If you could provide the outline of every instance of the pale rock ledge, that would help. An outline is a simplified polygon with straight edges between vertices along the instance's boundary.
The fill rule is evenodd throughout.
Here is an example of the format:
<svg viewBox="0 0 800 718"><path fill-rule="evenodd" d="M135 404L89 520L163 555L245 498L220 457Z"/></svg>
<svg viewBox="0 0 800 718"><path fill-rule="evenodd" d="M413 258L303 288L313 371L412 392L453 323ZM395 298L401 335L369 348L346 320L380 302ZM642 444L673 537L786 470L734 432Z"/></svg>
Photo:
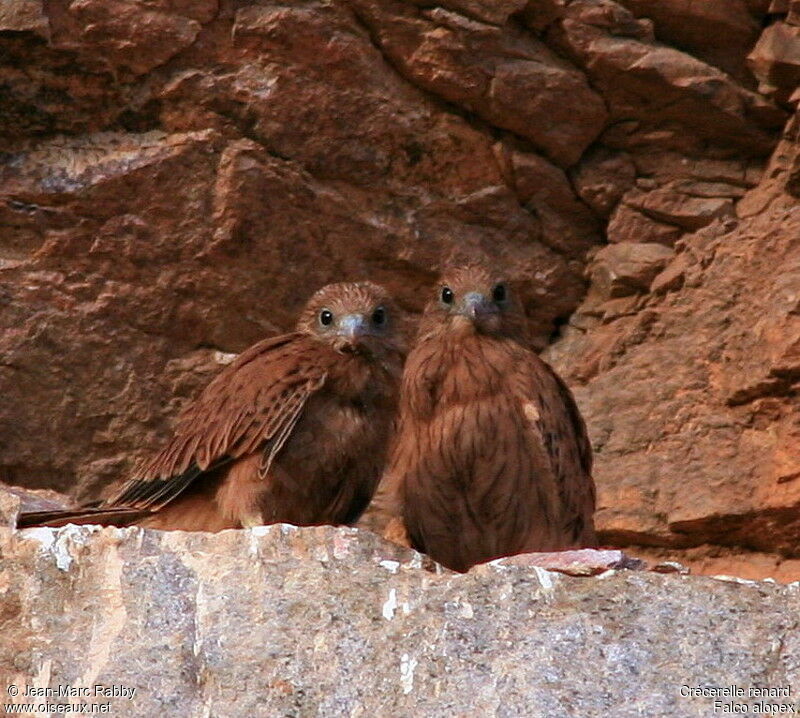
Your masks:
<svg viewBox="0 0 800 718"><path fill-rule="evenodd" d="M0 665L4 702L14 686L21 702L108 703L111 714L143 716L547 716L712 715L715 698L681 695L702 686L742 688L800 686L800 636L795 628L800 605L798 587L618 569L583 579L545 570L524 557L487 564L461 576L434 566L417 553L385 542L368 531L327 527L303 529L280 525L212 534L70 526L60 529L0 530L0 615L3 620ZM21 697L25 687L69 687L93 693L95 684L106 687L107 696L61 698ZM794 705L795 695L772 698L721 698L722 703L764 701Z"/></svg>

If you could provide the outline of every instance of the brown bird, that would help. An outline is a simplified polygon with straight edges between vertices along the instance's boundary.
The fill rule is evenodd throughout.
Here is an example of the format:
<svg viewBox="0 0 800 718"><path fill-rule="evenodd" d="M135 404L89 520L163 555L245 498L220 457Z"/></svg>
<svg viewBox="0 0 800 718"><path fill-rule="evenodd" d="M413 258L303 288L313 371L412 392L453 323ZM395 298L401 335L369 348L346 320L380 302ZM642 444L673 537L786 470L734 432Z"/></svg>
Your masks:
<svg viewBox="0 0 800 718"><path fill-rule="evenodd" d="M109 500L70 511L22 514L18 526L92 523L147 526L152 528L213 531L281 521L298 525L345 524L355 521L369 502L381 473L396 407L404 352L401 315L383 288L366 283L327 285L311 298L292 333L261 341L238 356L208 386L180 418L171 441Z"/></svg>
<svg viewBox="0 0 800 718"><path fill-rule="evenodd" d="M523 311L509 284L475 264L447 272L422 317L416 344L409 354L403 375L398 429L378 503L401 510L404 525L413 546L449 568L462 572L483 561L524 552L548 551L595 544L593 521L595 490L591 472L591 450L583 421L568 387L530 347Z"/></svg>

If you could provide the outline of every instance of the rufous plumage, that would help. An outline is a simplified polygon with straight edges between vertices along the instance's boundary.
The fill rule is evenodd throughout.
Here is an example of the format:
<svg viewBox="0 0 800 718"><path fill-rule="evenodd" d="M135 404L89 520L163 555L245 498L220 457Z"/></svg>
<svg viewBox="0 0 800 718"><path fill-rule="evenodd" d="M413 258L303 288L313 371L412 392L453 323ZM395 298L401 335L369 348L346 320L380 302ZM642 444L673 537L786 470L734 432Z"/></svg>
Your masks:
<svg viewBox="0 0 800 718"><path fill-rule="evenodd" d="M536 354L528 337L523 309L511 283L477 263L446 271L422 317L416 342L407 357L402 384L398 429L378 501L387 512L399 514L412 545L449 568L464 572L477 563L524 552L549 551L596 544L593 523L595 503L591 450L584 423L569 389L551 367Z"/></svg>
<svg viewBox="0 0 800 718"><path fill-rule="evenodd" d="M170 441L108 500L69 511L22 514L19 526L94 523L210 531L281 522L303 525L353 523L370 501L381 473L396 407L404 352L401 312L383 288L368 282L327 285L310 299L293 332L261 341L242 353L216 377L180 417Z"/></svg>

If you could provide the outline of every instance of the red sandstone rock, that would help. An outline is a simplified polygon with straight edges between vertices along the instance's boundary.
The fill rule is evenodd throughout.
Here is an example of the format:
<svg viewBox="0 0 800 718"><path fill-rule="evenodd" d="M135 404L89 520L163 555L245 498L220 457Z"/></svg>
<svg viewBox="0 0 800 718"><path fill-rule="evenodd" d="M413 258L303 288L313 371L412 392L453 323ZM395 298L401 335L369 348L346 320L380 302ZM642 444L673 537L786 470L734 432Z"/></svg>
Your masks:
<svg viewBox="0 0 800 718"><path fill-rule="evenodd" d="M594 441L598 505L597 523L602 543L617 545L637 543L678 546L714 542L798 555L799 542L800 430L794 397L800 372L800 322L796 321L800 298L800 211L796 203L774 198L773 208L729 231L718 222L681 240L677 257L651 285L656 293L634 314L591 329L587 334L572 330L550 350L550 358L571 379Z"/></svg>
<svg viewBox="0 0 800 718"><path fill-rule="evenodd" d="M633 207L623 202L619 204L610 218L607 228L607 235L608 241L613 243L624 242L654 242L671 247L682 234L682 229L673 224L669 224L655 220Z"/></svg>
<svg viewBox="0 0 800 718"><path fill-rule="evenodd" d="M631 155L635 162L638 174L643 175L664 178L669 181L682 177L699 182L720 183L745 188L752 188L761 180L763 169L763 162L757 159L685 156L677 153L656 151L650 152L643 152Z"/></svg>
<svg viewBox="0 0 800 718"><path fill-rule="evenodd" d="M747 58L748 64L754 74L766 87L773 88L784 99L795 90L800 82L800 26L777 22L765 30Z"/></svg>
<svg viewBox="0 0 800 718"><path fill-rule="evenodd" d="M607 245L596 253L588 270L591 280L590 297L605 299L625 296L648 290L652 281L674 255L671 249L660 244L653 243L626 242Z"/></svg>
<svg viewBox="0 0 800 718"><path fill-rule="evenodd" d="M560 165L572 165L603 128L606 118L604 103L590 88L584 76L532 36L508 27L502 29L466 19L462 16L440 9L418 13L409 11L402 3L352 0L353 5L393 64L413 83L484 118L489 122L524 137Z"/></svg>
<svg viewBox="0 0 800 718"><path fill-rule="evenodd" d="M579 200L562 170L535 154L501 148L497 150L502 156L502 161L507 165L511 183L520 202L540 220L542 231L542 242L560 253L583 257L589 248L598 243L600 228L597 219L585 204Z"/></svg>
<svg viewBox="0 0 800 718"><path fill-rule="evenodd" d="M212 19L217 11L217 0L203 0L197 2L162 0L145 4L129 0L74 0L73 2L53 3L50 18L53 47L74 51L101 67L115 71L128 71L139 75L161 65L195 41L203 23Z"/></svg>
<svg viewBox="0 0 800 718"><path fill-rule="evenodd" d="M681 254L673 261L661 272L653 279L650 288L650 292L654 294L659 294L680 289L683 285L687 268L686 254Z"/></svg>
<svg viewBox="0 0 800 718"><path fill-rule="evenodd" d="M744 153L762 151L770 142L765 132L783 123L784 117L781 111L765 98L742 87L721 71L682 52L650 41L645 37L634 37L628 27L633 20L621 7L610 1L599 4L578 0L565 9L563 18L550 31L551 40L585 69L608 103L612 119L639 120L626 144L631 148L643 139L660 137L650 130L655 125L662 125L659 144L662 149L688 147L691 136L714 143L721 141L739 146Z"/></svg>
<svg viewBox="0 0 800 718"><path fill-rule="evenodd" d="M572 176L578 194L595 212L604 217L608 217L616 206L623 195L633 184L636 177L636 168L627 153L619 153L600 147L586 155L575 169Z"/></svg>
<svg viewBox="0 0 800 718"><path fill-rule="evenodd" d="M529 0L443 0L436 5L483 22L500 25L504 24L512 14L518 13L525 9ZM410 0L416 5L422 8L432 7L428 0Z"/></svg>
<svg viewBox="0 0 800 718"><path fill-rule="evenodd" d="M788 12L790 6L791 0L771 0L770 4L769 2L768 12L772 14L780 14Z"/></svg>
<svg viewBox="0 0 800 718"><path fill-rule="evenodd" d="M45 13L42 0L9 0L0 7L0 31L8 31L19 32L30 31L46 39L50 37L50 28L47 15Z"/></svg>
<svg viewBox="0 0 800 718"><path fill-rule="evenodd" d="M689 0L618 0L638 17L650 18L654 23L655 36L660 40L676 46L737 77L746 77L743 59L751 49L760 32L760 26L749 10L744 0L704 0L700 3Z"/></svg>
<svg viewBox="0 0 800 718"><path fill-rule="evenodd" d="M625 196L626 203L657 221L678 226L690 231L700 229L717 219L734 215L733 202L729 197L721 196L693 196L680 191L676 184L669 184L650 192L633 191Z"/></svg>

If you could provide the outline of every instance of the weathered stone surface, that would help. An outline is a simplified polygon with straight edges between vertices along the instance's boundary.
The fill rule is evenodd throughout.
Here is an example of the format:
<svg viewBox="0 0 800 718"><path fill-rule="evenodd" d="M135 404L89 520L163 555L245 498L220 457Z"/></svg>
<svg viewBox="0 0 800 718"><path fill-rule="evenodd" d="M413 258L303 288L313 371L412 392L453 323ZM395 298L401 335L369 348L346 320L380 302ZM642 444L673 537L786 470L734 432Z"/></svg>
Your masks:
<svg viewBox="0 0 800 718"><path fill-rule="evenodd" d="M572 381L595 445L595 475L599 492L597 522L602 542L612 545L643 544L683 546L714 542L797 557L800 553L800 498L798 494L800 423L796 402L797 383L800 378L800 322L797 317L800 293L800 211L796 202L774 202L772 208L730 230L718 222L678 242L677 276L666 285L636 312L584 332L569 330L562 341L551 347L549 356ZM596 313L595 304L588 300L587 312Z"/></svg>
<svg viewBox="0 0 800 718"><path fill-rule="evenodd" d="M787 17L787 22L796 25L800 25L800 2L797 0L791 0Z"/></svg>
<svg viewBox="0 0 800 718"><path fill-rule="evenodd" d="M3 523L13 529L16 525L16 519L19 513L25 512L49 510L61 510L70 507L70 501L68 497L55 491L44 489L35 490L0 484L0 499L4 505L3 516Z"/></svg>
<svg viewBox="0 0 800 718"><path fill-rule="evenodd" d="M111 712L129 715L381 715L560 715L607 716L660 715L707 716L714 699L683 696L680 686L790 686L798 683L797 587L628 571L606 572L603 579L565 577L534 566L485 565L465 575L422 570L419 556L352 529L272 527L260 530L230 531L215 535L69 527L58 530L0 531L3 638L0 656L4 696L8 685L37 687L113 685L136 691L131 695L76 701L110 703ZM795 704L795 696L772 702Z"/></svg>
<svg viewBox="0 0 800 718"><path fill-rule="evenodd" d="M779 554L749 551L715 545L703 545L680 551L681 562L694 574L702 574L716 576L734 576L750 580L758 580L769 579L780 582L787 583L795 581L800 572L800 560L788 558ZM675 550L646 547L637 547L632 550L635 555L654 563L650 570L658 572L658 562L674 557Z"/></svg>
<svg viewBox="0 0 800 718"><path fill-rule="evenodd" d="M162 64L195 41L200 31L202 23L211 20L217 11L217 0L203 0L196 2L164 0L142 3L135 0L75 0L53 3L51 10L52 42L55 47L75 51L95 63L113 70L142 74Z"/></svg>
<svg viewBox="0 0 800 718"><path fill-rule="evenodd" d="M633 185L636 178L636 168L627 153L615 152L599 146L595 151L588 153L572 173L572 178L579 196L598 214L607 218L616 206L623 195Z"/></svg>
<svg viewBox="0 0 800 718"><path fill-rule="evenodd" d="M502 567L512 566L517 567L535 567L572 576L593 576L620 569L637 570L644 570L647 566L646 562L629 556L618 550L607 550L584 549L524 554L498 559L491 562L491 566Z"/></svg>
<svg viewBox="0 0 800 718"><path fill-rule="evenodd" d="M737 205L737 215L744 217L750 217L764 211L772 204L794 203L800 196L800 110L787 124L781 141L772 156L765 170L763 181L749 192Z"/></svg>
<svg viewBox="0 0 800 718"><path fill-rule="evenodd" d="M5 490L0 493L0 525L5 528L12 529L16 527L16 519L19 513L21 503L20 498L13 493Z"/></svg>
<svg viewBox="0 0 800 718"><path fill-rule="evenodd" d="M800 26L777 22L764 30L754 48L747 58L748 64L754 74L766 87L775 89L781 99L785 100L796 88L800 80Z"/></svg>
<svg viewBox="0 0 800 718"><path fill-rule="evenodd" d="M653 127L660 127L660 147L688 150L692 147L691 139L734 145L744 152L763 153L772 145L764 131L784 123L783 113L764 97L741 86L720 70L675 49L649 41L642 31L636 36L636 20L624 8L608 0L601 4L577 0L565 8L561 20L548 31L552 41L584 68L607 102L612 119L637 120L625 143L629 149L643 142L653 142Z"/></svg>
<svg viewBox="0 0 800 718"><path fill-rule="evenodd" d="M712 183L721 183L746 188L751 188L757 185L762 178L763 172L763 162L757 159L737 158L726 158L710 156L700 157L688 156L677 153L655 149L654 151L642 152L631 155L639 175L656 178L663 178L667 181L685 177L685 181Z"/></svg>
<svg viewBox="0 0 800 718"><path fill-rule="evenodd" d="M682 229L673 224L669 224L655 220L642 212L625 203L620 203L615 210L609 220L606 233L608 241L612 243L627 242L635 242L658 243L671 247L682 234Z"/></svg>
<svg viewBox="0 0 800 718"><path fill-rule="evenodd" d="M415 84L479 115L491 123L526 138L553 160L562 165L572 165L605 126L606 114L602 99L591 90L584 76L536 39L513 29L483 25L440 9L413 14L403 3L351 0L383 51L400 71Z"/></svg>
<svg viewBox="0 0 800 718"><path fill-rule="evenodd" d="M671 249L656 243L625 242L617 244L611 244L599 250L595 255L588 269L591 279L590 297L601 300L626 296L647 290L655 277L666 265L675 254Z"/></svg>
<svg viewBox="0 0 800 718"><path fill-rule="evenodd" d="M521 152L502 146L496 149L510 177L510 182L519 200L541 223L541 241L549 247L562 254L583 257L587 250L598 243L600 235L600 225L593 213L576 195L567 177L563 171L540 156L526 152Z"/></svg>
<svg viewBox="0 0 800 718"><path fill-rule="evenodd" d="M564 323L569 347L577 331L586 333L561 365L591 407L595 443L604 448L612 416L630 427L614 427L615 438L634 437L624 450L634 491L613 493L601 508L604 524L630 527L643 542L674 545L704 540L749 545L752 539L772 555L791 552L792 479L784 478L771 506L775 521L744 493L746 476L764 476L795 439L787 420L794 377L788 344L791 317L765 288L792 275L782 260L768 261L751 231L790 242L797 231L787 208L800 196L798 119L783 125L793 92L777 82L790 65L765 64L761 93L741 69L752 24L741 12L745 5L768 39L795 26L798 2L716 2L458 0L395 2L349 0L267 3L167 0L12 0L0 6L0 322L0 480L69 491L72 498L94 498L125 476L138 457L157 447L180 408L219 367L251 342L288 327L307 294L325 281L371 277L385 283L412 312L421 308L437 269L449 258L478 251L498 259L522 285L524 303L539 347ZM629 267L630 277L603 292L586 279L587 260L604 236L612 243L661 244L663 249L610 251L677 253L664 267L662 258ZM629 392L672 398L655 370L663 365L677 389L679 418L669 421L661 404L631 413ZM687 535L674 493L708 475L719 500L698 499ZM692 375L709 366L732 385L718 397L706 391L693 409L680 408L696 398ZM762 402L757 418L703 433L707 415L724 416ZM731 273L689 235L703 226L721 241ZM665 360L656 350L662 310L675 339ZM608 487L626 470L599 456L601 480ZM748 333L766 316L779 323L750 347ZM638 468L666 456L650 484ZM735 515L735 503L756 506L753 520ZM747 248L751 275L733 259ZM758 447L737 453L732 447L741 439ZM689 317L679 322L672 301Z"/></svg>
<svg viewBox="0 0 800 718"><path fill-rule="evenodd" d="M510 16L523 10L528 5L528 0L444 0L437 5L483 22L501 25L508 21ZM431 3L426 0L410 0L416 5L422 8L430 7Z"/></svg>
<svg viewBox="0 0 800 718"><path fill-rule="evenodd" d="M620 4L628 8L638 17L645 17L653 20L655 35L659 40L676 46L737 77L744 77L743 59L751 49L760 31L760 26L749 10L744 0L706 0L698 3L691 0L619 0Z"/></svg>
<svg viewBox="0 0 800 718"><path fill-rule="evenodd" d="M725 196L698 196L687 193L692 191L691 187L682 188L675 184L669 184L650 192L632 191L624 196L624 202L659 222L675 225L689 231L693 231L706 226L716 219L733 216L734 212L733 200Z"/></svg>
<svg viewBox="0 0 800 718"><path fill-rule="evenodd" d="M658 294L679 289L683 286L687 269L691 266L685 254L681 254L653 279L650 288L651 293Z"/></svg>
<svg viewBox="0 0 800 718"><path fill-rule="evenodd" d="M28 31L35 33L45 38L49 38L50 32L48 18L44 11L42 0L9 0L0 6L0 31L13 31L17 32Z"/></svg>
<svg viewBox="0 0 800 718"><path fill-rule="evenodd" d="M728 198L737 199L743 197L746 193L746 189L740 185L723 182L700 182L688 180L680 180L674 184L674 188L678 193L697 198L717 198L721 199ZM699 216L696 212L695 216Z"/></svg>

